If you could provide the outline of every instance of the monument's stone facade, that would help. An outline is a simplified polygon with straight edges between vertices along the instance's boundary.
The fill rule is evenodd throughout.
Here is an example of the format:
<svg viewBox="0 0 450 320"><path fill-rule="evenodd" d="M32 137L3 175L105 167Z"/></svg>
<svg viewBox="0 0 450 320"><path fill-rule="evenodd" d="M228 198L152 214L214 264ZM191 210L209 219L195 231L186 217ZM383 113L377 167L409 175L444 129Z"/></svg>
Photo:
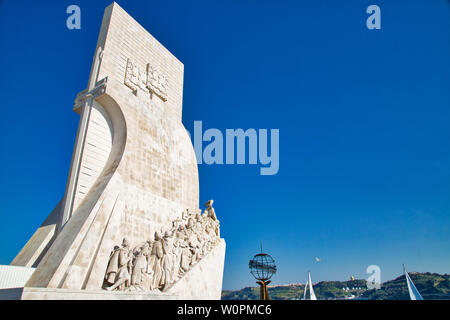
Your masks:
<svg viewBox="0 0 450 320"><path fill-rule="evenodd" d="M219 223L212 207L212 202L208 202L204 214L199 208L199 189L197 165L194 152L189 136L182 123L183 64L178 60L117 4L106 7L87 90L78 93L73 109L81 115L65 196L16 257L11 264L36 268L21 294L22 299L46 298L51 299L130 299L220 299L226 242L220 238Z"/></svg>

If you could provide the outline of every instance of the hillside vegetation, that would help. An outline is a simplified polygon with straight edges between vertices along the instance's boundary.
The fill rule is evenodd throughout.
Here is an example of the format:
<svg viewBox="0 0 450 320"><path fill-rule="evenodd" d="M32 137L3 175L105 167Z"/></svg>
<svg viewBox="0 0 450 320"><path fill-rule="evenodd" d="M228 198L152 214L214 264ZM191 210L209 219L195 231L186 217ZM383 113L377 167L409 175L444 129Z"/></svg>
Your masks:
<svg viewBox="0 0 450 320"><path fill-rule="evenodd" d="M388 281L382 284L380 289L367 290L366 280L332 281L324 281L314 284L314 292L319 300L353 298L376 300L409 300L409 296L404 274L393 280ZM450 299L450 275L446 274L442 275L435 273L418 273L410 272L410 276L419 291L425 300ZM303 298L304 284L295 284L292 285L269 287L269 295L272 300L297 300ZM234 291L225 290L222 294L222 300L259 300L259 287L247 287L240 290Z"/></svg>

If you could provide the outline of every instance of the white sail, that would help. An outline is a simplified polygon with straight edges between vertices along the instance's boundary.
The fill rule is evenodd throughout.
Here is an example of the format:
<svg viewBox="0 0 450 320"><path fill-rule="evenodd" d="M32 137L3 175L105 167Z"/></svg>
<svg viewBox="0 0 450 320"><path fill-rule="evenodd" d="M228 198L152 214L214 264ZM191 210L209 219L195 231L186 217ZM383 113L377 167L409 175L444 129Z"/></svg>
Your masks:
<svg viewBox="0 0 450 320"><path fill-rule="evenodd" d="M317 299L314 292L312 284L310 272L308 272L309 289L310 291L310 300L317 300Z"/></svg>
<svg viewBox="0 0 450 320"><path fill-rule="evenodd" d="M317 299L314 292L311 279L310 272L308 272L308 279L306 284L305 285L303 300L306 300L306 293L309 287L309 300L317 300Z"/></svg>
<svg viewBox="0 0 450 320"><path fill-rule="evenodd" d="M410 297L411 300L423 300L423 298L415 286L406 270L405 266L403 264L403 268L407 284Z"/></svg>
<svg viewBox="0 0 450 320"><path fill-rule="evenodd" d="M307 283L305 285L304 291L303 300L306 300L306 294L308 286L308 280Z"/></svg>

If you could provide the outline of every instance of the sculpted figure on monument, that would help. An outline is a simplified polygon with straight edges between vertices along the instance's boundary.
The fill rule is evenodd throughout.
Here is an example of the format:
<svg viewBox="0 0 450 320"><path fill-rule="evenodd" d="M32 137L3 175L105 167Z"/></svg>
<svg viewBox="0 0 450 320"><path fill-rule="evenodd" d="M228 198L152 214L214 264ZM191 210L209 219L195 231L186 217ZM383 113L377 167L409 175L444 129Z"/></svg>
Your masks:
<svg viewBox="0 0 450 320"><path fill-rule="evenodd" d="M212 225L215 232L218 237L220 238L220 224L218 220L217 219L214 208L213 209L212 205L214 201L212 200L210 200L205 203L206 210L205 208L203 215L203 216L207 216L206 217L211 219L212 221L211 225Z"/></svg>
<svg viewBox="0 0 450 320"><path fill-rule="evenodd" d="M191 260L189 264L191 266L195 264L198 260L198 252L200 247L200 243L199 243L194 225L194 220L191 218L189 218L187 228L188 237L189 249L190 247Z"/></svg>
<svg viewBox="0 0 450 320"><path fill-rule="evenodd" d="M180 245L181 240L177 237L174 238L173 247L173 257L172 276L173 282L174 282L178 281L181 264L181 261L182 249Z"/></svg>
<svg viewBox="0 0 450 320"><path fill-rule="evenodd" d="M172 221L172 230L178 230L179 226L183 223L183 219L179 217Z"/></svg>
<svg viewBox="0 0 450 320"><path fill-rule="evenodd" d="M116 248L111 254L107 268L105 280L106 284L113 284L110 286L106 287L106 289L111 291L117 288L120 290L124 290L125 288L130 286L130 272L133 255L129 247L128 241L124 237L121 248Z"/></svg>
<svg viewBox="0 0 450 320"><path fill-rule="evenodd" d="M159 232L155 232L155 240L152 245L152 249L150 257L150 265L153 272L153 276L152 283L150 289L152 290L160 288L161 284L161 280L163 276L162 261L163 256L162 239Z"/></svg>
<svg viewBox="0 0 450 320"><path fill-rule="evenodd" d="M149 277L152 277L153 275L153 270L151 264L151 256L153 245L153 241L149 240L146 242L148 246L147 260L146 273Z"/></svg>
<svg viewBox="0 0 450 320"><path fill-rule="evenodd" d="M213 209L212 205L214 201L211 199L205 203L205 207L206 207L203 214L212 219L216 221L217 219L214 208Z"/></svg>
<svg viewBox="0 0 450 320"><path fill-rule="evenodd" d="M204 235L203 219L202 219L200 214L196 214L194 220L195 218L194 228L194 232L197 239L198 244L197 251L197 257L199 261L204 255L205 253L205 241L206 239Z"/></svg>
<svg viewBox="0 0 450 320"><path fill-rule="evenodd" d="M185 238L187 234L186 233L185 225L184 224L180 224L180 225L176 231L176 237L179 239L183 239Z"/></svg>
<svg viewBox="0 0 450 320"><path fill-rule="evenodd" d="M173 252L173 240L171 232L166 231L162 243L163 252L162 265L162 270L161 289L165 289L173 283L173 273L172 275L174 257Z"/></svg>
<svg viewBox="0 0 450 320"><path fill-rule="evenodd" d="M134 260L132 273L131 280L131 284L135 286L141 286L144 276L147 271L148 262L147 260L150 253L149 249L149 245L147 242L135 249L135 258Z"/></svg>
<svg viewBox="0 0 450 320"><path fill-rule="evenodd" d="M182 215L181 220L182 218L183 222L186 222L188 218L189 214L189 210L187 209L182 211Z"/></svg>
<svg viewBox="0 0 450 320"><path fill-rule="evenodd" d="M181 237L179 239L180 243L181 253L180 270L179 270L181 275L182 274L189 270L190 266L191 258L191 253L188 241L189 241L188 236L183 232L180 233ZM184 231L185 231L184 227L183 225L179 227Z"/></svg>

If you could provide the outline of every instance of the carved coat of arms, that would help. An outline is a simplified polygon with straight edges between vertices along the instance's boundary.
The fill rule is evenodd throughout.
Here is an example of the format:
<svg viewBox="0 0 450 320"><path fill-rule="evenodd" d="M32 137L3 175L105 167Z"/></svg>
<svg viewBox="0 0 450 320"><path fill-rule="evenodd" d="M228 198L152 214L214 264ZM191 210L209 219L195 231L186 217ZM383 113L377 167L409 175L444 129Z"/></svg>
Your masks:
<svg viewBox="0 0 450 320"><path fill-rule="evenodd" d="M124 84L130 88L134 91L140 90L151 93L156 95L164 101L167 101L168 89L168 80L167 76L159 71L149 63L147 64L145 72L141 70L138 66L129 59L128 58L126 67Z"/></svg>

